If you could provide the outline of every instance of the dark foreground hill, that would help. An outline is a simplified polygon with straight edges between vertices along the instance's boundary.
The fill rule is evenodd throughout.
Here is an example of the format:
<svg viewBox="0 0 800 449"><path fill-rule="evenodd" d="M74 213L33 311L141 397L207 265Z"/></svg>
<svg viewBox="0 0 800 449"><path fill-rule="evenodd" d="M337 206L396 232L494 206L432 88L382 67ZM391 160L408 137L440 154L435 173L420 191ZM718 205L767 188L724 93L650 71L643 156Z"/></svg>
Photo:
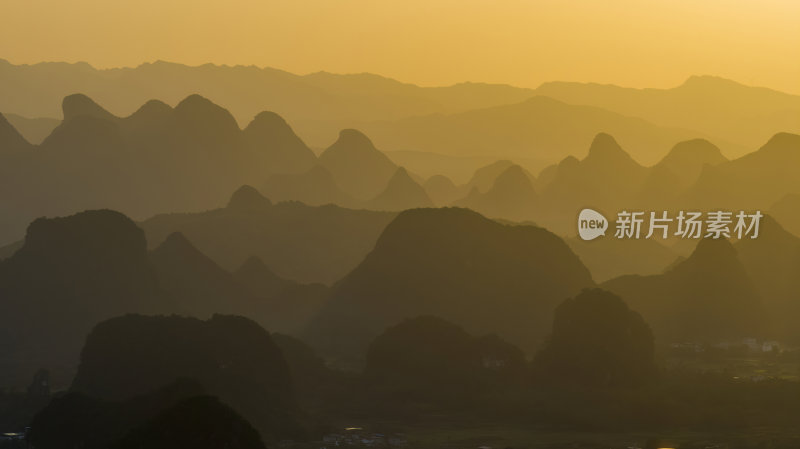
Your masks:
<svg viewBox="0 0 800 449"><path fill-rule="evenodd" d="M469 403L496 384L506 388L525 379L527 372L527 365L523 351L493 335L477 337L470 335L458 326L435 316L420 316L405 320L382 333L369 346L364 374L365 382L377 397L392 401L401 398L409 402L443 400L456 403Z"/></svg>
<svg viewBox="0 0 800 449"><path fill-rule="evenodd" d="M99 321L127 312L152 313L170 308L159 295L156 274L149 262L144 234L130 219L117 212L101 210L86 212L69 217L37 220L30 225L24 245L10 258L0 262L0 356L4 366L0 371L3 385L20 385L39 368L46 367L57 373L55 382L68 380L75 359L88 331Z"/></svg>
<svg viewBox="0 0 800 449"><path fill-rule="evenodd" d="M80 365L71 389L102 400L127 400L157 389L183 378L194 379L210 394L218 397L247 419L264 435L280 437L296 434L299 428L294 416L296 406L288 366L280 350L265 330L252 321L241 317L216 315L207 321L181 317L154 317L129 315L102 322L95 327L89 335L81 355Z"/></svg>
<svg viewBox="0 0 800 449"><path fill-rule="evenodd" d="M327 291L323 285L307 285L283 279L273 273L257 259L252 258L233 274L225 270L198 250L181 233L173 233L153 251L148 253L144 233L128 218L117 212L101 209L55 219L39 219L30 225L27 238L13 256L0 262L0 385L25 385L32 374L43 367L52 371L54 385L62 386L72 378L80 349L87 334L95 324L110 317L132 313L152 314L157 313L178 314L206 319L216 313L244 315L271 329L297 335L321 306ZM233 205L244 207L237 199Z"/></svg>
<svg viewBox="0 0 800 449"><path fill-rule="evenodd" d="M657 370L654 355L654 338L651 329L638 312L631 310L621 298L602 289L586 289L574 298L570 298L561 303L556 310L551 334L547 342L537 354L533 364L537 375L547 382L556 384L563 383L598 387L629 387L643 384L654 379Z"/></svg>
<svg viewBox="0 0 800 449"><path fill-rule="evenodd" d="M436 315L463 326L471 332L494 332L514 343L530 350L545 333L554 305L592 283L589 272L561 239L546 230L532 226L501 225L467 209L447 208L443 209L416 209L403 212L387 226L373 250L359 266L333 287L329 301L309 329L311 340L326 352L342 356L362 356L367 344L385 328L406 318L424 314Z"/></svg>
<svg viewBox="0 0 800 449"><path fill-rule="evenodd" d="M33 446L44 449L59 449L79 447L87 449L157 448L170 447L263 449L264 445L258 431L234 410L214 397L208 396L203 387L195 381L182 379L156 390L124 401L111 401L98 399L81 393L71 392L55 398L34 418L29 435L29 441Z"/></svg>

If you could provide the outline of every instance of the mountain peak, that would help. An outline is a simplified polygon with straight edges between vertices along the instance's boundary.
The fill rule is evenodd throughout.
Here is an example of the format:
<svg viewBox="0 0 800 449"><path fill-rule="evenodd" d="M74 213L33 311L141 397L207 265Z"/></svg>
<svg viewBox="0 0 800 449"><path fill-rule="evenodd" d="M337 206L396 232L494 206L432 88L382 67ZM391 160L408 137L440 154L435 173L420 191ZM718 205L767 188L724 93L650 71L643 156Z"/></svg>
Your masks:
<svg viewBox="0 0 800 449"><path fill-rule="evenodd" d="M194 125L206 128L210 126L214 129L223 129L228 132L239 132L238 124L228 110L197 94L194 94L187 97L178 104L175 108L175 112L177 117Z"/></svg>
<svg viewBox="0 0 800 449"><path fill-rule="evenodd" d="M390 180L390 183L394 181L400 181L404 182L407 180L413 180L405 168L401 166L400 168L399 166Z"/></svg>
<svg viewBox="0 0 800 449"><path fill-rule="evenodd" d="M371 202L373 208L388 210L402 210L421 207L431 207L433 203L424 188L414 181L405 168L399 166L390 179L385 189L375 198Z"/></svg>
<svg viewBox="0 0 800 449"><path fill-rule="evenodd" d="M477 187L478 191L485 192L491 188L498 176L514 164L511 161L503 159L504 160L499 160L485 166L478 168L467 183L468 186Z"/></svg>
<svg viewBox="0 0 800 449"><path fill-rule="evenodd" d="M170 234L166 238L153 252L163 253L165 252L175 254L189 254L200 253L189 240L185 236L182 232L177 231Z"/></svg>
<svg viewBox="0 0 800 449"><path fill-rule="evenodd" d="M478 186L474 186L467 197L453 204L457 206L468 207L488 217L499 217L520 222L528 221L534 219L536 202L538 198L530 178L523 168L513 163L497 176L489 189L484 194L478 190Z"/></svg>
<svg viewBox="0 0 800 449"><path fill-rule="evenodd" d="M270 207L272 204L270 200L262 195L258 190L251 186L247 185L244 185L235 191L228 202L227 209L241 211L248 211L261 210Z"/></svg>
<svg viewBox="0 0 800 449"><path fill-rule="evenodd" d="M718 270L723 270L727 267L739 264L737 252L733 245L726 239L722 238L718 239L704 238L699 241L695 249L689 257L682 263L674 268L676 269L692 267L696 268L700 267L704 268L717 267Z"/></svg>
<svg viewBox="0 0 800 449"><path fill-rule="evenodd" d="M360 200L366 200L379 194L386 186L388 181L396 172L397 166L388 156L376 148L368 137L359 131L352 129L345 129L340 132L338 140L324 151L318 158L319 163L329 170L334 179L344 192Z"/></svg>
<svg viewBox="0 0 800 449"><path fill-rule="evenodd" d="M155 99L151 99L139 108L131 117L140 115L147 116L151 116L155 115L162 116L169 113L173 111L172 107L162 101Z"/></svg>
<svg viewBox="0 0 800 449"><path fill-rule="evenodd" d="M245 260L245 262L235 271L238 273L254 273L260 275L268 273L272 273L271 272L262 259L257 256L252 255Z"/></svg>
<svg viewBox="0 0 800 449"><path fill-rule="evenodd" d="M684 82L680 87L704 88L715 87L743 87L740 83L721 77L709 75L693 75L688 78Z"/></svg>
<svg viewBox="0 0 800 449"><path fill-rule="evenodd" d="M590 147L588 155L582 162L592 164L599 164L603 165L610 164L615 167L622 168L626 166L632 166L641 167L617 142L612 136L606 133L600 133L595 136Z"/></svg>
<svg viewBox="0 0 800 449"><path fill-rule="evenodd" d="M492 190L515 191L519 191L519 189L529 190L533 190L533 185L530 179L522 167L516 164L510 166L497 177L492 187Z"/></svg>
<svg viewBox="0 0 800 449"><path fill-rule="evenodd" d="M424 186L426 188L451 188L455 189L456 186L451 179L444 175L438 174L430 177L425 181Z"/></svg>
<svg viewBox="0 0 800 449"><path fill-rule="evenodd" d="M580 165L580 162L575 156L569 155L559 162L557 166L559 170L568 169L566 170L572 169Z"/></svg>
<svg viewBox="0 0 800 449"><path fill-rule="evenodd" d="M246 129L254 128L258 128L271 131L283 131L289 129L291 129L285 119L275 112L269 111L263 111L258 113L248 125Z"/></svg>
<svg viewBox="0 0 800 449"><path fill-rule="evenodd" d="M66 121L79 116L88 116L108 120L115 120L118 118L107 111L86 95L78 93L70 95L64 98L62 102L62 109L65 122Z"/></svg>
<svg viewBox="0 0 800 449"><path fill-rule="evenodd" d="M71 216L52 218L39 218L32 222L27 229L24 245L14 256L29 257L33 255L45 256L52 262L58 259L80 259L90 254L102 255L96 260L103 260L107 263L112 260L128 261L124 263L132 263L134 259L146 257L146 243L144 232L128 217L118 212L110 210L88 210Z"/></svg>
<svg viewBox="0 0 800 449"><path fill-rule="evenodd" d="M148 101L132 114L125 119L127 123L139 128L144 127L149 127L158 126L164 124L174 111L171 107L162 101L153 99Z"/></svg>
<svg viewBox="0 0 800 449"><path fill-rule="evenodd" d="M313 152L295 133L289 124L279 114L269 111L265 111L256 115L243 131L242 135L246 143L253 152L260 157L266 167L274 173L298 173L308 170L315 162L316 156Z"/></svg>
<svg viewBox="0 0 800 449"><path fill-rule="evenodd" d="M595 158L618 157L623 155L627 157L627 154L610 134L604 133L598 133L594 138L590 146L588 158L597 157Z"/></svg>
<svg viewBox="0 0 800 449"><path fill-rule="evenodd" d="M719 148L707 140L699 138L677 143L662 160L662 162L672 159L681 160L700 160L715 164L726 161Z"/></svg>
<svg viewBox="0 0 800 449"><path fill-rule="evenodd" d="M355 129L344 129L340 131L338 139L333 146L343 146L349 148L355 148L365 150L377 150L371 140L364 134L362 132Z"/></svg>
<svg viewBox="0 0 800 449"><path fill-rule="evenodd" d="M678 180L685 185L689 185L699 177L702 170L705 165L715 166L724 162L727 160L718 147L704 139L694 139L686 141L680 142L673 147L665 157L654 166L656 169L664 169Z"/></svg>
<svg viewBox="0 0 800 449"><path fill-rule="evenodd" d="M769 153L775 152L786 153L793 152L791 153L800 152L800 135L784 132L780 132L771 137L767 143L761 147L758 151L771 152Z"/></svg>

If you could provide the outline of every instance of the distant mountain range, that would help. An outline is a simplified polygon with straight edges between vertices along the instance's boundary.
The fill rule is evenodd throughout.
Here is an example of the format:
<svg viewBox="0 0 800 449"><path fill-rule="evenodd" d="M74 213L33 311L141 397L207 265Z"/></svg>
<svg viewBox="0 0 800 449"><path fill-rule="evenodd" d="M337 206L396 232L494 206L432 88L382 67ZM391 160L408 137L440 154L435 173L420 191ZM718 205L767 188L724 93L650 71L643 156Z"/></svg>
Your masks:
<svg viewBox="0 0 800 449"><path fill-rule="evenodd" d="M44 63L18 66L0 59L0 111L28 117L59 118L59 99L78 92L91 96L119 116L131 114L144 102L156 97L173 106L189 95L198 94L227 107L242 126L263 110L271 110L286 118L311 147L323 147L333 140L342 128L358 128L372 136L378 146L388 151L406 150L463 155L527 156L551 161L575 153L598 132L611 132L642 162L649 164L677 141L705 137L719 146L731 158L739 155L779 132L800 133L800 96L744 85L729 80L707 76L690 77L684 84L670 89L634 89L608 85L554 82L532 89L477 83L465 83L447 87L421 87L370 74L339 75L322 72L303 76L269 68L205 65L195 67L160 61L129 68L98 70L85 63ZM35 142L44 134L32 124L23 132L30 141Z"/></svg>
<svg viewBox="0 0 800 449"><path fill-rule="evenodd" d="M211 64L195 67L161 61L143 64L135 68L98 70L85 63L43 63L32 65L15 65L0 59L0 112L11 112L28 117L60 117L59 103L61 98L79 92L94 98L118 115L130 115L144 102L157 97L169 104L175 104L191 94L199 94L221 104L227 105L240 123L245 124L264 109L274 111L291 121L392 120L415 115L455 112L522 101L531 96L531 90L502 85L467 83L444 88L424 88L371 74L337 75L323 72L302 76L271 68L217 66ZM347 127L337 123L335 131ZM336 134L323 139L328 143Z"/></svg>
<svg viewBox="0 0 800 449"><path fill-rule="evenodd" d="M0 210L11 218L0 223L0 241L7 244L18 239L26 223L41 215L62 215L99 207L115 208L140 220L163 211L199 211L225 204L229 193L243 184L255 185L273 200L398 212L409 208L452 205L471 208L491 218L521 222L532 221L564 236L574 235L574 214L587 204L609 214L631 206L647 210L706 209L714 207L769 210L773 204L800 190L792 172L800 156L800 135L777 133L761 149L730 161L708 140L694 139L678 142L653 166L642 166L607 132L595 135L583 160L570 155L535 175L509 160L500 160L478 169L465 184L457 185L441 174L425 179L397 165L362 132L352 129L341 130L339 138L317 157L278 114L264 111L242 130L226 110L197 95L189 96L174 108L153 99L127 118L116 117L84 95L72 95L62 100L65 119L39 146L32 145L0 114L0 177L5 187L0 193ZM282 275L308 281L333 282L342 272L331 277L287 272ZM611 269L599 278L623 273ZM598 266L613 267L596 258ZM240 255L239 264L249 255Z"/></svg>
<svg viewBox="0 0 800 449"><path fill-rule="evenodd" d="M743 85L733 81L713 76L692 76L679 86L668 89L635 89L589 83L575 83L555 82L542 84L535 92L570 104L594 106L632 117L640 117L648 121L662 126L692 129L733 142L744 148L757 146L779 132L800 133L800 96L788 94L770 89ZM740 153L730 152L728 156L739 156Z"/></svg>

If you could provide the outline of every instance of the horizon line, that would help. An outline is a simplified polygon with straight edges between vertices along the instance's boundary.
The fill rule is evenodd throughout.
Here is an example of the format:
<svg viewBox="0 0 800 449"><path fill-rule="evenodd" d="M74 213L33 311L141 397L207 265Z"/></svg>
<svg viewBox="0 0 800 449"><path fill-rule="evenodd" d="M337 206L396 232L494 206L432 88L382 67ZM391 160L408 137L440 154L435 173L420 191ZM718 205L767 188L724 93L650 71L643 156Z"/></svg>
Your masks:
<svg viewBox="0 0 800 449"><path fill-rule="evenodd" d="M158 59L142 62L136 65L100 67L84 60L76 61L40 61L32 63L15 63L0 56L0 61L16 67L33 67L39 65L51 64L82 65L99 72L109 72L119 70L134 70L143 66L160 64L175 65L190 68L197 68L209 66L232 69L254 69L264 71L276 71L299 77L307 77L320 74L345 77L364 76L371 76L405 85L428 89L445 88L472 84L494 86L503 86L534 91L546 85L559 83L611 87L635 90L669 90L679 88L693 79L711 78L729 82L742 86L751 88L764 89L792 96L800 96L800 92L795 93L766 86L747 84L734 79L712 74L694 74L688 75L679 84L668 87L640 87L626 86L614 83L605 83L593 81L579 81L557 80L544 81L536 87L527 87L509 83L468 80L447 84L435 84L429 85L403 81L399 79L373 72L333 72L325 70L319 70L306 73L298 73L268 65L260 66L256 64L232 64L208 62L199 64L192 64Z"/></svg>

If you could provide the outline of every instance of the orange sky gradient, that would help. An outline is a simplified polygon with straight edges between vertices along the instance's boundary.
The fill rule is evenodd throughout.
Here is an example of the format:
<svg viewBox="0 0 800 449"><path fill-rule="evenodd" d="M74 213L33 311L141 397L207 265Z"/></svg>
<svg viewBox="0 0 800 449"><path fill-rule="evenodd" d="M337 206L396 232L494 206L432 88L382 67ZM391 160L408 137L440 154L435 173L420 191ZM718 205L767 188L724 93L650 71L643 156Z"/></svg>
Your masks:
<svg viewBox="0 0 800 449"><path fill-rule="evenodd" d="M17 64L45 61L86 61L99 68L133 66L158 59L195 65L207 63L267 66L302 74L323 70L338 73L370 72L421 85L447 85L464 81L481 81L531 87L553 80L609 83L633 87L674 87L693 74L715 75L800 95L800 2L793 0L629 0L585 1L543 0L240 0L218 1L192 0L1 0L0 5L0 57Z"/></svg>

